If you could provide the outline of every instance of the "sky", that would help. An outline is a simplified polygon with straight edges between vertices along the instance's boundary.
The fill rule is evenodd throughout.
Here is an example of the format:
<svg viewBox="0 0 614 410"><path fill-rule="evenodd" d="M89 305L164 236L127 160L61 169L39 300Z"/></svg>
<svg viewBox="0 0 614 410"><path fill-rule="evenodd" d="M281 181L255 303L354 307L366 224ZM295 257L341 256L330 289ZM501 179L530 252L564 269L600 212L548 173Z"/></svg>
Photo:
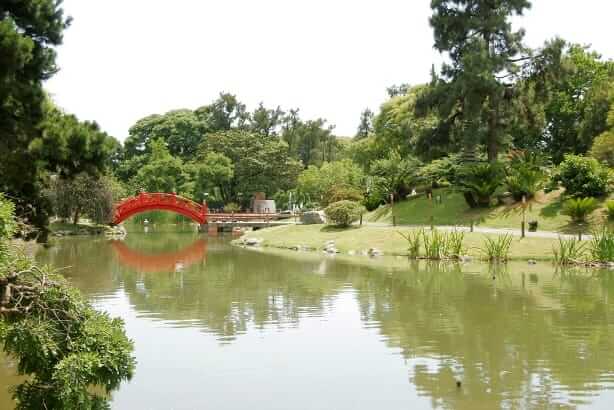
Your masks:
<svg viewBox="0 0 614 410"><path fill-rule="evenodd" d="M59 105L82 120L96 120L105 131L122 141L127 137L130 126L147 115L183 108L195 109L214 100L221 91L233 93L252 110L261 101L268 107L299 108L303 119L325 118L335 126L335 133L340 136L355 135L361 111L368 107L375 112L386 97L386 88L394 84L427 82L432 64L440 65L442 59L433 48L433 36L428 21L431 12L429 0L87 0L64 0L64 11L74 19L58 52L59 72L45 86ZM569 41L590 45L606 58L614 58L614 27L612 21L614 6L613 0L534 0L532 9L521 18L514 19L515 26L527 29L526 44L537 48L546 40L558 35Z"/></svg>

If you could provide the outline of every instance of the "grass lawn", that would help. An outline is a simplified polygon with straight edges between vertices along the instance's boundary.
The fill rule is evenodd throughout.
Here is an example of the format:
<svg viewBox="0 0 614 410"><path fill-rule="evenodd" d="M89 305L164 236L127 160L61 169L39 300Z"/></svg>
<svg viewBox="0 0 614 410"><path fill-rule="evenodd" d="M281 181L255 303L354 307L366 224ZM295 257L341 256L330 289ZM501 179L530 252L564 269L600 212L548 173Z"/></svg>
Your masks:
<svg viewBox="0 0 614 410"><path fill-rule="evenodd" d="M397 232L410 232L410 228L402 228L367 226L360 227L356 226L345 229L340 229L322 225L290 225L288 226L276 227L247 233L248 237L259 238L263 240L262 246L287 249L297 246L306 246L321 251L326 241L333 240L339 252L347 254L350 250L359 253L370 248L378 248L387 255L407 255L407 243ZM514 238L510 254L511 259L528 259L547 260L552 258L552 246L559 242L555 239L533 238ZM487 235L480 233L466 233L464 242L468 255L478 257L482 255L480 249L483 245Z"/></svg>
<svg viewBox="0 0 614 410"><path fill-rule="evenodd" d="M434 190L433 197L441 196L441 203L428 200L424 195L397 203L394 207L394 213L398 224L423 225L429 225L432 215L435 225L450 225L469 226L472 220L475 225L497 228L519 228L522 220L522 210L520 204L501 206L485 209L472 209L468 207L462 194L449 189ZM599 209L594 212L589 219L589 226L581 227L571 222L568 216L561 214L562 207L561 192L557 191L546 194L540 191L534 199L530 201L526 217L527 221L538 220L538 230L568 233L576 233L580 229L587 231L594 227L600 226L607 221L603 207L605 200L601 201ZM383 206L365 216L365 220L372 222L384 222L388 223L392 221L390 206Z"/></svg>

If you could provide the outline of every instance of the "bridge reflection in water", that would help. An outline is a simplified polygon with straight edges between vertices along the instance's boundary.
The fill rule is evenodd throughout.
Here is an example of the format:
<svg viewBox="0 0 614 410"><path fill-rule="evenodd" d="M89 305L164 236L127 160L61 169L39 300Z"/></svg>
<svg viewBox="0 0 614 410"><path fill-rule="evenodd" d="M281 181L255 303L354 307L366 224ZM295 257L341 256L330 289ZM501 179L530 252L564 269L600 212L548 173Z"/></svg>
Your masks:
<svg viewBox="0 0 614 410"><path fill-rule="evenodd" d="M118 257L121 264L129 267L140 273L175 272L180 271L198 263L206 263L207 245L207 241L203 239L198 239L190 245L178 251L152 254L143 252L132 248L128 246L122 241L111 241L111 245Z"/></svg>

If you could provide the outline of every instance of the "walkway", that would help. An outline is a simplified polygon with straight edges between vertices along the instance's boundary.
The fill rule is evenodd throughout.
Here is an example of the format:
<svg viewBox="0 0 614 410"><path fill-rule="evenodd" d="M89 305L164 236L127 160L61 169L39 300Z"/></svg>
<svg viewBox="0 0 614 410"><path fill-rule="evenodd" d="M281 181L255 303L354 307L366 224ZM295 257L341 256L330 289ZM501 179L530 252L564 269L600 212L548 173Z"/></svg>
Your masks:
<svg viewBox="0 0 614 410"><path fill-rule="evenodd" d="M504 228L495 228L475 226L473 232L488 234L494 234L501 235L510 234L514 236L520 237L521 235L520 229ZM524 235L528 238L543 238L556 239L560 237L566 239L577 238L579 235L569 234L564 234L556 232L544 231L530 232L526 230ZM435 225L435 229L446 231L452 231L456 230L466 232L470 232L470 228L466 226L445 226ZM368 222L363 222L363 225L376 227L389 228L393 227L390 223ZM402 228L419 229L421 228L430 229L430 226L426 225L405 225L397 224L394 228ZM581 239L590 239L593 237L588 234L583 234Z"/></svg>

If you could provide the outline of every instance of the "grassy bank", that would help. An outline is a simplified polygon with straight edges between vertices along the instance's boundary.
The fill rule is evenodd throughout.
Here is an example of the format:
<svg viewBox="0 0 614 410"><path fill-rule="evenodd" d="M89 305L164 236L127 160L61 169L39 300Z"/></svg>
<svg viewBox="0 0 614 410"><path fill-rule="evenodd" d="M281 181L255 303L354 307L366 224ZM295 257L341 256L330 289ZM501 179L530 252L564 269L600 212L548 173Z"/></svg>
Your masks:
<svg viewBox="0 0 614 410"><path fill-rule="evenodd" d="M427 199L424 195L397 203L392 211L390 206L384 206L365 216L365 221L391 223L393 211L398 224L419 225L429 225L432 216L436 225L469 226L472 221L478 226L497 228L512 228L519 229L522 219L522 210L520 204L504 205L486 209L470 209L464 199L462 193L447 189L434 190L433 198L441 197L441 203ZM562 213L562 200L560 190L546 194L540 191L534 199L530 201L526 214L527 221L538 220L538 230L568 233L576 233L580 230L588 231L605 223L609 223L605 215L605 200L600 201L600 208L591 214L588 226L579 226L571 222L570 218Z"/></svg>
<svg viewBox="0 0 614 410"><path fill-rule="evenodd" d="M341 253L347 254L351 252L360 253L371 248L376 248L382 251L386 255L400 255L405 257L408 253L406 240L401 237L398 232L406 233L411 230L407 228L402 228L367 226L342 229L321 225L291 225L262 230L247 233L246 237L263 239L261 246L274 248L289 249L296 247L306 247L321 250L326 241L334 240L336 247ZM510 259L523 260L533 259L540 260L552 260L552 247L559 241L555 239L535 238L513 238L510 253ZM483 248L486 237L494 237L498 235L488 235L480 233L466 233L464 241L467 255L477 258L482 256L481 248Z"/></svg>
<svg viewBox="0 0 614 410"><path fill-rule="evenodd" d="M53 221L49 226L50 231L52 235L59 236L86 235L95 235L104 234L109 228L108 226L99 224L95 224L87 222L80 222L76 224L59 221Z"/></svg>

